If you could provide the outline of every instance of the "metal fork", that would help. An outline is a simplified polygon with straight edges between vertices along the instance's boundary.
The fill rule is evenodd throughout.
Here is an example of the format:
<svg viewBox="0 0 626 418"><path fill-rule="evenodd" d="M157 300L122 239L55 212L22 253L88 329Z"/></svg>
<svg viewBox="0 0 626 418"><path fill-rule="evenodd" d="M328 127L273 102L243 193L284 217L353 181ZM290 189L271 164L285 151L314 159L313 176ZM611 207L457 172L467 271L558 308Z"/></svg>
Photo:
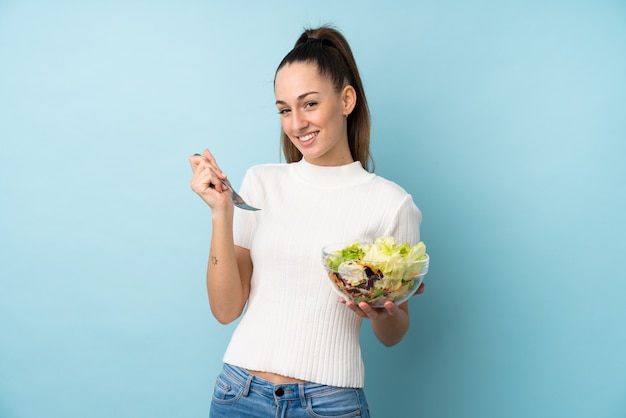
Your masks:
<svg viewBox="0 0 626 418"><path fill-rule="evenodd" d="M228 179L224 179L223 182L230 189L232 193L232 200L235 206L242 209L247 210L254 211L261 210L247 204L244 200L234 189Z"/></svg>

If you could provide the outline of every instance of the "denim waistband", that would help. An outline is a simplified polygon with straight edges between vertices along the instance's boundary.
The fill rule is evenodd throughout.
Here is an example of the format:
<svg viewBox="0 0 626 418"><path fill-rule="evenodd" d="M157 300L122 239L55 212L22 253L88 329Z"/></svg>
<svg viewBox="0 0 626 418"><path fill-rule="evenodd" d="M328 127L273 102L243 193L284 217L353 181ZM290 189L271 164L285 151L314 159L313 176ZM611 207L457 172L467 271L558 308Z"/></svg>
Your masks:
<svg viewBox="0 0 626 418"><path fill-rule="evenodd" d="M306 404L306 399L315 397L328 395L341 390L346 390L347 388L337 387L314 383L281 383L277 384L258 377L252 374L245 369L231 364L224 363L223 373L235 382L239 384L244 388L243 392L243 396L248 396L249 391L253 391L263 396L278 400L300 400L303 406Z"/></svg>

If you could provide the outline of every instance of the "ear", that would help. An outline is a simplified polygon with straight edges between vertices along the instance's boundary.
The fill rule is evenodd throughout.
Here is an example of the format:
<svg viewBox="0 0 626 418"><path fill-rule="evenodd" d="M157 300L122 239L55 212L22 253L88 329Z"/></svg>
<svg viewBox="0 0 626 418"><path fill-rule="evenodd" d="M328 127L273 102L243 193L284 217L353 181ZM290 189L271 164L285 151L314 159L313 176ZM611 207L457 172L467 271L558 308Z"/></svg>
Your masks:
<svg viewBox="0 0 626 418"><path fill-rule="evenodd" d="M343 107L343 115L347 116L352 113L356 105L357 97L356 92L353 86L347 85L342 89L341 96Z"/></svg>

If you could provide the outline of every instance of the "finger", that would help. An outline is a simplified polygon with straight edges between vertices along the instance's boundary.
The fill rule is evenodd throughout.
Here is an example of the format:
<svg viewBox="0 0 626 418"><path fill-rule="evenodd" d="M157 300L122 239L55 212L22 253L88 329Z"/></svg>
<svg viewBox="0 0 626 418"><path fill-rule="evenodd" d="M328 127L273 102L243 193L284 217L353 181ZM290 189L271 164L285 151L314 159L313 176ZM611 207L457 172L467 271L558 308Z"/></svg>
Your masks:
<svg viewBox="0 0 626 418"><path fill-rule="evenodd" d="M203 171L197 170L191 180L191 187L194 192L203 194L209 191L213 188L211 184L210 175L209 171Z"/></svg>
<svg viewBox="0 0 626 418"><path fill-rule="evenodd" d="M394 302L388 301L386 302L385 302L384 306L386 310L389 314L390 316L394 316L396 314L398 310L398 307Z"/></svg>
<svg viewBox="0 0 626 418"><path fill-rule="evenodd" d="M210 170L206 169L198 172L195 182L201 186L201 190L205 191L214 190L215 188L214 183L216 182L215 177Z"/></svg>
<svg viewBox="0 0 626 418"><path fill-rule="evenodd" d="M201 154L195 154L189 157L189 161L191 166L192 171L195 173L197 169L198 165L199 165L203 158Z"/></svg>
<svg viewBox="0 0 626 418"><path fill-rule="evenodd" d="M357 306L352 302L351 301L347 301L342 298L340 298L340 303L342 303L347 307L354 312L359 316L363 318L367 317L367 315Z"/></svg>
<svg viewBox="0 0 626 418"><path fill-rule="evenodd" d="M209 167L205 162L201 162L193 177L192 182L198 185L198 189L204 192L211 190L220 193L226 190L228 190L219 178L212 167Z"/></svg>
<svg viewBox="0 0 626 418"><path fill-rule="evenodd" d="M204 149L202 155L203 158L206 163L211 169L215 174L217 181L211 183L215 186L215 189L221 192L229 189L222 181L227 178L226 174L224 173L218 165L216 160L212 154L208 149Z"/></svg>
<svg viewBox="0 0 626 418"><path fill-rule="evenodd" d="M219 177L224 178L226 178L226 176L218 165L214 157L208 149L204 149L203 154L202 154L205 159L214 167L215 167L217 173Z"/></svg>
<svg viewBox="0 0 626 418"><path fill-rule="evenodd" d="M202 175L204 181L209 180L207 184L219 192L228 190L228 187L223 183L223 179L226 177L216 165L214 160L210 161L207 157L207 155L197 156L200 154L196 154L190 158L198 158L200 159L195 168L194 176Z"/></svg>
<svg viewBox="0 0 626 418"><path fill-rule="evenodd" d="M203 187L200 188L203 190L207 187L214 187L211 185L219 180L215 174L214 175L214 170L209 164L204 157L191 156L196 158L200 161L193 161L197 164L195 167L193 175L191 181L192 183Z"/></svg>
<svg viewBox="0 0 626 418"><path fill-rule="evenodd" d="M358 306L365 314L369 318L374 320L379 319L380 315L379 311L378 311L365 302L362 302L358 304Z"/></svg>

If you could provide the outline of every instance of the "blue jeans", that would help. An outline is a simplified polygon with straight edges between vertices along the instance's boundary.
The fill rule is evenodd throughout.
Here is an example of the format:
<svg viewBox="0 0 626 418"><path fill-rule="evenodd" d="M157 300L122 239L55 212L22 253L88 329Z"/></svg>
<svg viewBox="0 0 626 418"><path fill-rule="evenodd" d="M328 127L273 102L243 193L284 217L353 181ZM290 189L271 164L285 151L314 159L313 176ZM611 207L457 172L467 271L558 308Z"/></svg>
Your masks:
<svg viewBox="0 0 626 418"><path fill-rule="evenodd" d="M363 388L344 388L312 383L276 384L252 375L246 370L226 363L221 373L218 377L215 384L209 418L251 418L255 417L264 418L314 418L327 417L342 418L357 417L370 418L369 411Z"/></svg>

